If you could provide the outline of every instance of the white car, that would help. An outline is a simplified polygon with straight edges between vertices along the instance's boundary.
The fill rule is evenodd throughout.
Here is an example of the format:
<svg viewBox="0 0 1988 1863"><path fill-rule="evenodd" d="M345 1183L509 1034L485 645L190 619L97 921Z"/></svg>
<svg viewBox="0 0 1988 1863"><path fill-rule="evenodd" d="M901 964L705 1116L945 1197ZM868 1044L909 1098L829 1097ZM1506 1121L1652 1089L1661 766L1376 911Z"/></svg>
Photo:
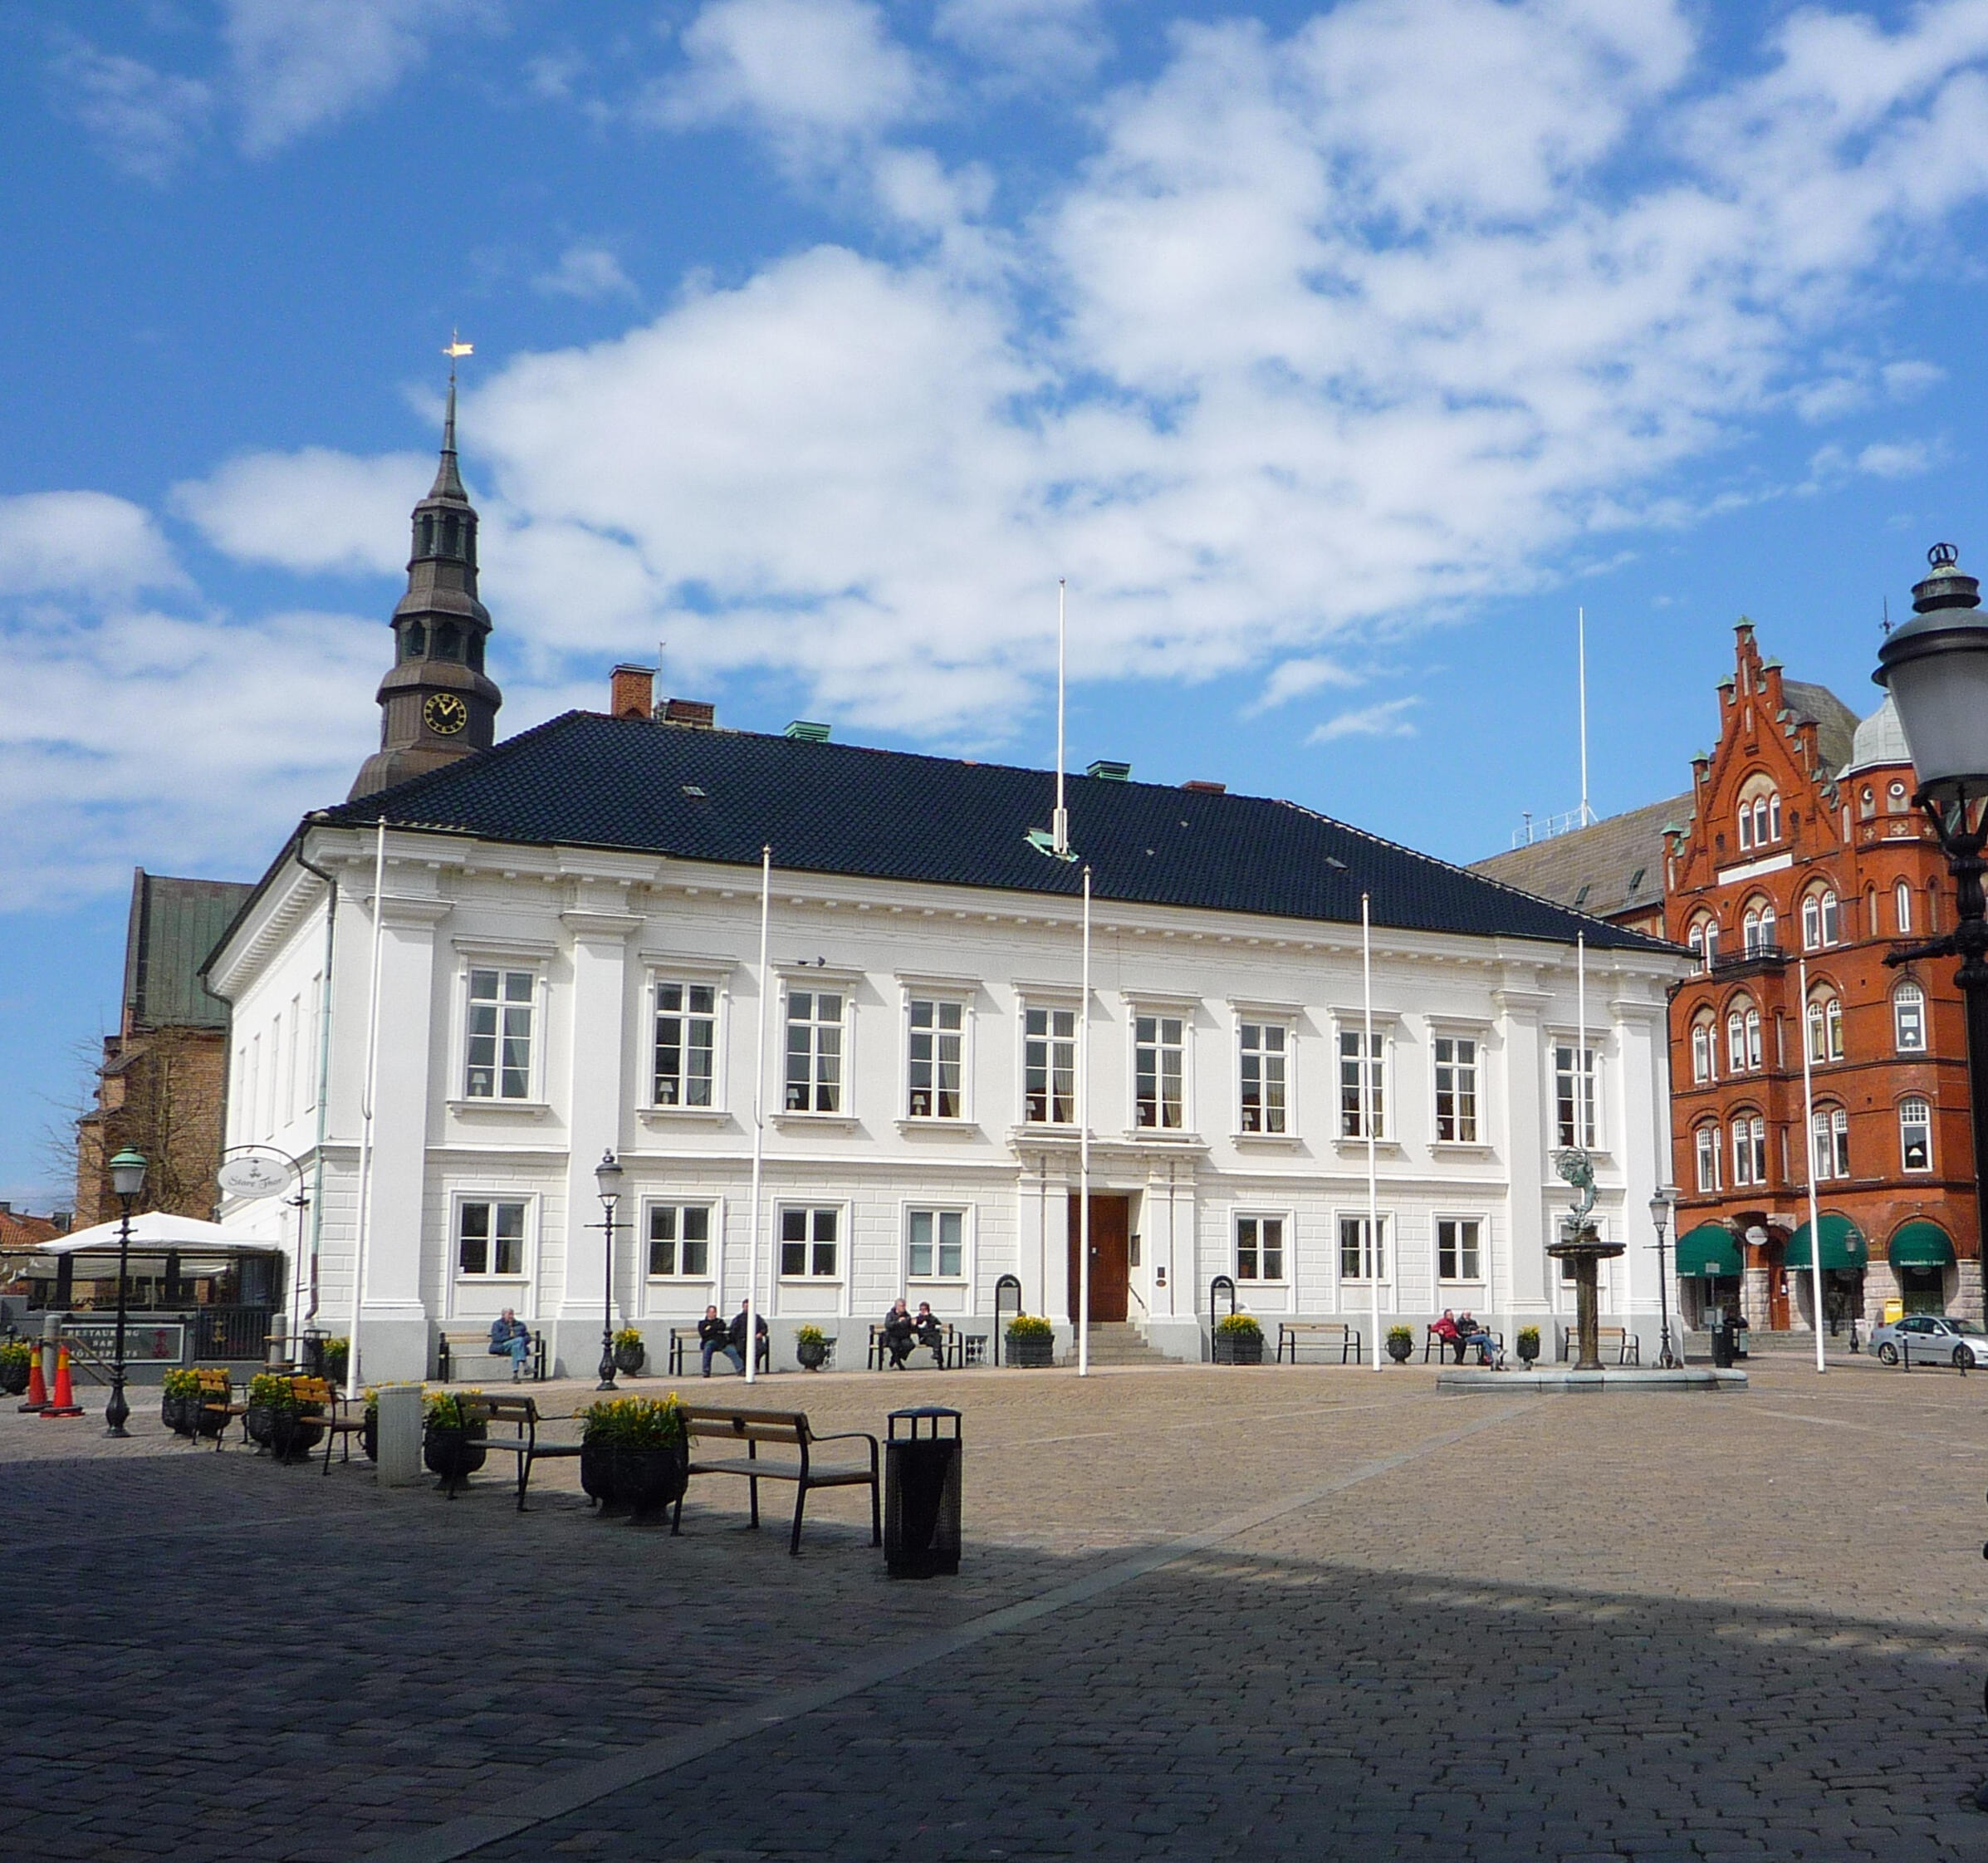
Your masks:
<svg viewBox="0 0 1988 1863"><path fill-rule="evenodd" d="M1887 1365L1928 1364L1974 1368L1988 1365L1988 1332L1974 1321L1941 1316L1915 1315L1875 1328L1871 1335L1869 1350Z"/></svg>

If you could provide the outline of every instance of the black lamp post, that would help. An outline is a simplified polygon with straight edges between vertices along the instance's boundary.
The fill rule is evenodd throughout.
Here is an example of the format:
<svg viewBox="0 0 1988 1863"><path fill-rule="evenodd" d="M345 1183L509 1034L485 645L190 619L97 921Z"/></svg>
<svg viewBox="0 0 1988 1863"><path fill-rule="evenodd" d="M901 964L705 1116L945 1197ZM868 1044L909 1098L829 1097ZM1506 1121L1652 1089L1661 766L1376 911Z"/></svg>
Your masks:
<svg viewBox="0 0 1988 1863"><path fill-rule="evenodd" d="M1913 588L1914 616L1885 638L1874 679L1889 689L1920 784L1915 801L1932 821L1956 885L1956 924L1951 934L1888 954L1888 966L1924 958L1957 957L1966 1021L1976 1189L1977 1265L1988 1269L1988 1249L1982 1247L1983 1218L1988 1213L1988 916L1985 916L1983 851L1988 831L1982 804L1988 797L1988 618L1981 612L1978 581L1960 572L1955 547L1942 542L1928 552L1930 574ZM1988 1321L1988 1276L1984 1276L1981 1294Z"/></svg>
<svg viewBox="0 0 1988 1863"><path fill-rule="evenodd" d="M1672 1346L1667 1302L1669 1271L1667 1232L1677 1193L1672 1186L1659 1186L1650 1200L1649 1208L1657 1238L1656 1250L1659 1256L1659 1280L1661 1334L1657 1366L1663 1370L1676 1369L1678 1363Z"/></svg>
<svg viewBox="0 0 1988 1863"><path fill-rule="evenodd" d="M125 1344L128 1285L128 1264L132 1208L143 1189L147 1167L147 1159L128 1147L110 1159L109 1169L112 1187L121 1204L117 1305L111 1390L105 1409L106 1436L122 1439L129 1435L125 1426L130 1411L125 1395Z"/></svg>
<svg viewBox="0 0 1988 1863"><path fill-rule="evenodd" d="M614 1258L617 1209L624 1173L610 1149L605 1151L595 1173L604 1210L603 1228L605 1249L603 1346L598 1390L616 1390L613 1332Z"/></svg>

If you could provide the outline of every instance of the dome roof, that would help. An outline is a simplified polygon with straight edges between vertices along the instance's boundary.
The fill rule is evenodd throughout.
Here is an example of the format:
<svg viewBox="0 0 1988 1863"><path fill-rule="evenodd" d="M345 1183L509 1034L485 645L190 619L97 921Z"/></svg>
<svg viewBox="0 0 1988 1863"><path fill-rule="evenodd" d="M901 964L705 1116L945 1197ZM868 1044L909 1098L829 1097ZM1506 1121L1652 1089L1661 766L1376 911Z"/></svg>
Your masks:
<svg viewBox="0 0 1988 1863"><path fill-rule="evenodd" d="M1879 766L1910 764L1911 755L1893 698L1888 694L1879 708L1858 724L1854 735L1850 761L1839 773L1839 780L1863 769Z"/></svg>

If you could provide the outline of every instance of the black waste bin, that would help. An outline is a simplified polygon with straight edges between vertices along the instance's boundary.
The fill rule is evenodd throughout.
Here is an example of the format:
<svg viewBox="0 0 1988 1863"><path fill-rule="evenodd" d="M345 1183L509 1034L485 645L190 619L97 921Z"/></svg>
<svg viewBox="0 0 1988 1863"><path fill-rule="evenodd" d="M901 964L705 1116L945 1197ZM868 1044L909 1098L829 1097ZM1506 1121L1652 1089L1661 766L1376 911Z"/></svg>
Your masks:
<svg viewBox="0 0 1988 1863"><path fill-rule="evenodd" d="M1715 1368L1731 1369L1735 1365L1736 1353L1736 1330L1731 1320L1721 1313L1711 1327L1711 1338L1712 1361Z"/></svg>
<svg viewBox="0 0 1988 1863"><path fill-rule="evenodd" d="M943 1406L921 1406L894 1411L888 1415L884 1477L884 1551L889 1577L920 1578L958 1573L961 1548L961 1412Z"/></svg>

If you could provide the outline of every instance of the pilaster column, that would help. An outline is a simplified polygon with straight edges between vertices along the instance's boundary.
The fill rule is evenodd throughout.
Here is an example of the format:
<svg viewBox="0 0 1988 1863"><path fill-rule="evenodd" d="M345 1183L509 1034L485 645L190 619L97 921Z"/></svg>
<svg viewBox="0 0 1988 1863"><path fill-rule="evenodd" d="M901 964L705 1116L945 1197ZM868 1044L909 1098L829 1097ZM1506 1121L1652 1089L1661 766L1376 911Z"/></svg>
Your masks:
<svg viewBox="0 0 1988 1863"><path fill-rule="evenodd" d="M1621 1118L1616 1124L1623 1188L1622 1240L1626 1245L1618 1298L1620 1313L1656 1319L1658 1311L1656 1236L1648 1219L1648 1204L1658 1183L1667 1181L1670 1146L1667 1019L1665 1006L1646 1000L1619 999L1611 1002L1620 1075ZM1675 1282L1667 1297L1675 1307Z"/></svg>
<svg viewBox="0 0 1988 1863"><path fill-rule="evenodd" d="M1499 1039L1496 1066L1501 1143L1507 1179L1508 1238L1504 1289L1493 1289L1494 1306L1501 1292L1513 1312L1537 1316L1549 1308L1547 1240L1542 1182L1548 1169L1541 1016L1550 998L1528 984L1513 983L1492 993Z"/></svg>

